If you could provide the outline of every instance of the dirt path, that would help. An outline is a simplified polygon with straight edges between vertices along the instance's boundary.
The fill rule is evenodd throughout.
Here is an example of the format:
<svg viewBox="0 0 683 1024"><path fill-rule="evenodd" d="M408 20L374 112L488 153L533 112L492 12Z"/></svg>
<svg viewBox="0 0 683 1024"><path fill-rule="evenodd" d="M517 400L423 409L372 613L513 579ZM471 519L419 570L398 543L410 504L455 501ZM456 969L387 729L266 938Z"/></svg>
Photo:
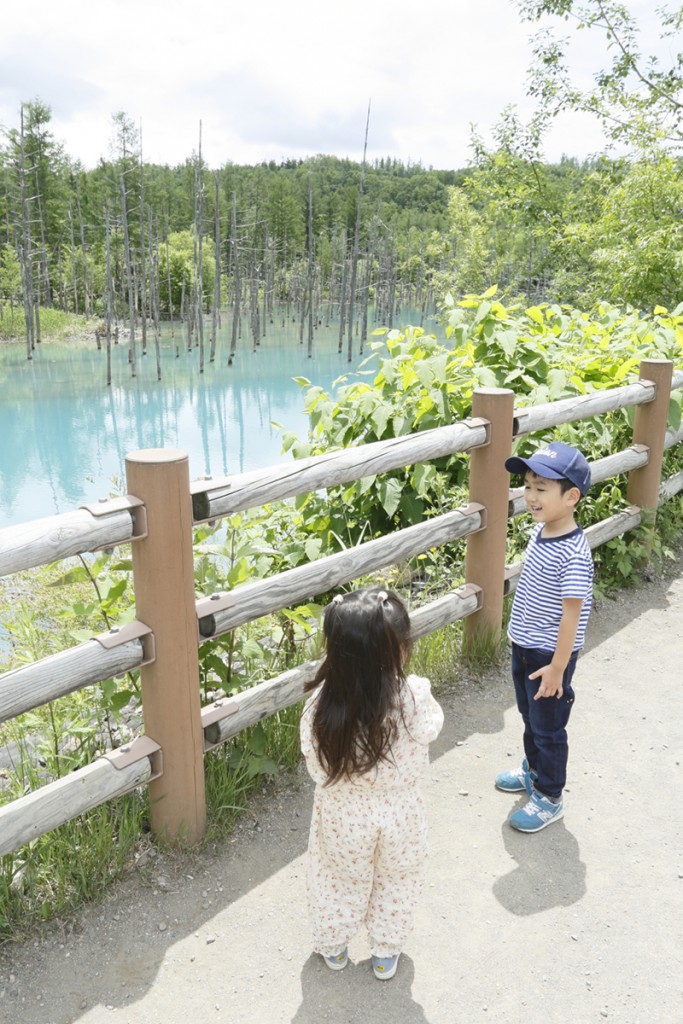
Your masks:
<svg viewBox="0 0 683 1024"><path fill-rule="evenodd" d="M602 605L593 616L588 646L576 674L577 701L571 724L571 760L565 819L533 837L512 832L505 820L521 800L493 789L493 774L519 757L520 731L506 665L478 681L460 680L457 692L442 698L447 720L425 783L431 831L430 883L396 976L389 984L373 980L363 935L350 946L352 964L341 974L333 974L309 951L304 896L305 845L312 790L303 772L268 799L257 799L230 841L191 857L150 856L98 906L88 908L72 923L0 956L0 1021L4 1024L193 1024L196 1020L264 1024L355 1024L593 1024L680 1024L683 1002L683 816L680 811L683 742L683 558L669 574Z"/></svg>

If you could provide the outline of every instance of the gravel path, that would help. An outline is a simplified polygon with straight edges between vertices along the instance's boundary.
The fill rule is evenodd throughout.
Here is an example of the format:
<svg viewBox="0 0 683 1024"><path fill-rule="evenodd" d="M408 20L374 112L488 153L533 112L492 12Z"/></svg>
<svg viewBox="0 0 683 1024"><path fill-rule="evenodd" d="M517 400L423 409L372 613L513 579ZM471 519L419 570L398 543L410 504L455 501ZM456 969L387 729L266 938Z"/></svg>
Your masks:
<svg viewBox="0 0 683 1024"><path fill-rule="evenodd" d="M0 955L0 1021L4 1024L168 1024L221 1021L243 1024L354 1024L604 1024L678 1024L683 1018L683 820L680 810L683 743L683 559L669 573L602 605L592 617L588 647L576 672L577 699L570 729L571 756L565 818L535 836L521 836L506 825L506 815L523 801L493 789L493 774L519 757L520 731L506 665L478 680L459 679L456 692L442 697L447 723L435 746L425 787L431 831L430 883L394 980L381 984L372 977L364 936L353 941L349 968L334 975L309 951L304 896L305 845L312 790L304 771L279 784L276 793L255 799L230 840L197 854L155 855L151 848L105 901L21 947L8 947Z"/></svg>

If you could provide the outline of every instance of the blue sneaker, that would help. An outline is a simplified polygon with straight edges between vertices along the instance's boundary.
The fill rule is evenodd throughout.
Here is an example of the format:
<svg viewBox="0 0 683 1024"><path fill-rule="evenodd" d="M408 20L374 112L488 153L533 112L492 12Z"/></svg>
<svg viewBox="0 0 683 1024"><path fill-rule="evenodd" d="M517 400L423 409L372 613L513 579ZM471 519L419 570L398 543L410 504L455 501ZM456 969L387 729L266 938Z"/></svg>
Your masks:
<svg viewBox="0 0 683 1024"><path fill-rule="evenodd" d="M527 759L525 758L522 763L521 767L509 770L498 774L495 778L495 786L499 789L506 792L521 792L525 790L531 796L533 787L533 783L537 778L537 773L529 768Z"/></svg>
<svg viewBox="0 0 683 1024"><path fill-rule="evenodd" d="M520 809L512 813L509 819L509 824L518 831L530 833L539 831L555 821L563 817L564 809L563 799L556 803L534 790L528 803Z"/></svg>
<svg viewBox="0 0 683 1024"><path fill-rule="evenodd" d="M381 980L389 980L395 975L397 968L400 953L394 956L386 958L382 958L372 955L372 966L375 977Z"/></svg>
<svg viewBox="0 0 683 1024"><path fill-rule="evenodd" d="M332 970L337 971L342 970L348 965L348 953L346 947L341 953L336 955L323 957L326 965Z"/></svg>

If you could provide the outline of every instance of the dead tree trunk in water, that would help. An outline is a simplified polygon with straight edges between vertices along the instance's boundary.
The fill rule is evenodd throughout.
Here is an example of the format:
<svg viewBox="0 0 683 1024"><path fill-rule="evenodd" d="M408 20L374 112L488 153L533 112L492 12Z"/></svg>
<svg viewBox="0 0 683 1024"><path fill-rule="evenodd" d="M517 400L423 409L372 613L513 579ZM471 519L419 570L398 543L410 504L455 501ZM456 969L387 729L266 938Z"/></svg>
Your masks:
<svg viewBox="0 0 683 1024"><path fill-rule="evenodd" d="M341 254L342 267L342 271L339 300L339 315L340 319L339 328L338 353L341 354L343 347L343 342L345 322L345 305L346 299L347 277L346 237L346 229L342 231L341 245L342 255Z"/></svg>
<svg viewBox="0 0 683 1024"><path fill-rule="evenodd" d="M241 292L237 236L237 219L236 194L233 190L232 199L231 230L231 250L233 269L234 291L234 304L231 343L228 365L232 365L236 349L240 312L240 298Z"/></svg>
<svg viewBox="0 0 683 1024"><path fill-rule="evenodd" d="M168 214L166 215L165 236L166 264L167 276L168 302L169 316L171 324L171 337L174 337L173 301L172 296L172 289L170 267L169 231Z"/></svg>
<svg viewBox="0 0 683 1024"><path fill-rule="evenodd" d="M106 250L106 272L105 295L105 321L107 364L107 385L111 386L111 332L112 314L113 286L111 268L110 221L109 216L109 206L105 201Z"/></svg>
<svg viewBox="0 0 683 1024"><path fill-rule="evenodd" d="M313 268L314 254L313 221L312 175L309 169L308 180L308 256L307 279L308 303L308 358L311 358L313 353L313 286L314 272Z"/></svg>
<svg viewBox="0 0 683 1024"><path fill-rule="evenodd" d="M88 277L87 250L85 240L85 233L80 201L80 191L78 181L78 175L75 176L76 199L76 205L79 222L79 230L81 246L81 252L83 276L84 302L84 312L87 318L92 315L92 303Z"/></svg>
<svg viewBox="0 0 683 1024"><path fill-rule="evenodd" d="M32 356L35 345L34 337L34 294L32 268L32 256L31 223L27 193L26 170L24 142L24 109L22 104L21 111L21 118L18 173L21 222L21 229L16 232L21 241L19 249L19 256L24 306L24 313L27 332L27 359L32 361ZM15 212L15 224L18 218Z"/></svg>
<svg viewBox="0 0 683 1024"><path fill-rule="evenodd" d="M212 308L212 327L210 351L210 362L215 362L215 357L218 329L220 321L221 281L221 249L219 200L220 195L219 186L219 177L216 173L215 178L215 222L214 226L215 260L214 290Z"/></svg>
<svg viewBox="0 0 683 1024"><path fill-rule="evenodd" d="M134 290L128 221L124 175L122 172L120 180L123 226L124 230L124 246L129 312L129 359L132 377L136 376L135 326Z"/></svg>
<svg viewBox="0 0 683 1024"><path fill-rule="evenodd" d="M53 305L52 288L48 263L44 216L37 171L36 167L36 187L35 191L37 203L39 226L40 230L41 246L39 266L40 266L40 273L44 286L44 304L49 307ZM36 342L41 342L39 334ZM9 231L7 236L9 239Z"/></svg>
<svg viewBox="0 0 683 1024"><path fill-rule="evenodd" d="M153 232L152 210L149 206L148 213L148 253L149 259L148 270L150 305L150 312L154 328L157 380L161 381L160 330L159 289L158 260L158 227L156 239Z"/></svg>
<svg viewBox="0 0 683 1024"><path fill-rule="evenodd" d="M351 362L353 353L353 328L359 245L361 222L362 201L366 161L370 111L370 103L368 104L362 165L360 175L355 228L349 294L349 310L347 344L347 361Z"/></svg>
<svg viewBox="0 0 683 1024"><path fill-rule="evenodd" d="M203 221L204 197L201 135L202 125L200 120L199 129L199 147L195 178L196 189L195 200L195 273L194 307L200 353L200 361L199 372L204 373L203 306Z"/></svg>
<svg viewBox="0 0 683 1024"><path fill-rule="evenodd" d="M140 160L139 164L140 176L139 201L140 206L139 215L140 245L140 274L141 278L140 285L141 322L142 354L146 356L147 346L147 325L148 315L146 273L146 253L145 230L144 201L144 166L142 156L142 128L139 132L140 144Z"/></svg>
<svg viewBox="0 0 683 1024"><path fill-rule="evenodd" d="M69 223L71 251L72 277L74 312L78 313L79 309L78 286L78 278L74 229L73 207L71 198L69 198Z"/></svg>

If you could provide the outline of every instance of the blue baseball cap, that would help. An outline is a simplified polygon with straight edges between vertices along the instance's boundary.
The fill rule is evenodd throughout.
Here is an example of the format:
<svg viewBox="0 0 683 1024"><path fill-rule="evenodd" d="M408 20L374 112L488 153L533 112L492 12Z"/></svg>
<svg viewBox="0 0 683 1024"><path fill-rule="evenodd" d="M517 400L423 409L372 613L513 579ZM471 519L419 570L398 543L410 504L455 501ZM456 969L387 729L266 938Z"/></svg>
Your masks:
<svg viewBox="0 0 683 1024"><path fill-rule="evenodd" d="M527 458L511 457L506 460L505 467L508 472L524 475L527 470L547 479L566 479L579 489L582 495L586 494L591 484L591 475L590 468L583 454L570 445L560 442L551 442Z"/></svg>

